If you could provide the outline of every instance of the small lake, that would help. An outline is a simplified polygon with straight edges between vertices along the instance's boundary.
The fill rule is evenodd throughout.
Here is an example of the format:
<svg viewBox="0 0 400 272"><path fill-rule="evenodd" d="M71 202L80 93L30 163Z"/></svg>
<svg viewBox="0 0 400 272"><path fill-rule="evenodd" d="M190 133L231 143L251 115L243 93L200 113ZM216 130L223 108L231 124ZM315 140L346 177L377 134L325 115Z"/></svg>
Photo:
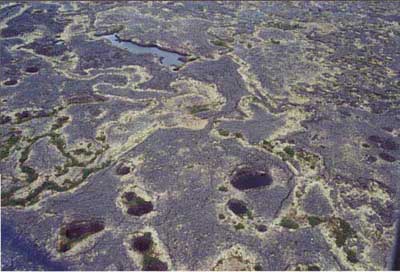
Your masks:
<svg viewBox="0 0 400 272"><path fill-rule="evenodd" d="M102 36L110 41L111 41L112 45L116 46L123 49L127 50L133 54L151 54L155 55L160 58L160 63L167 66L174 66L178 67L185 63L179 59L186 56L174 52L166 51L168 50L163 50L156 46L142 46L138 44L131 41L124 41L120 39L117 35L113 34L111 35Z"/></svg>
<svg viewBox="0 0 400 272"><path fill-rule="evenodd" d="M43 250L38 248L36 245L25 237L18 234L13 227L13 222L9 222L4 218L2 218L1 229L1 255L2 261L1 266L2 270L37 270L60 271L67 270L67 265L52 260L49 254Z"/></svg>

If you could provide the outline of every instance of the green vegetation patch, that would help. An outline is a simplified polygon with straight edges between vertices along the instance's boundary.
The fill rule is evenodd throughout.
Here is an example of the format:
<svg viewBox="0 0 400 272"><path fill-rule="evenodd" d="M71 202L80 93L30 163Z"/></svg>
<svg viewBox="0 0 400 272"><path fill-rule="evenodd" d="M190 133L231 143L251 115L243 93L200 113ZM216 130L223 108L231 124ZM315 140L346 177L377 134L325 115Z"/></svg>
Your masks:
<svg viewBox="0 0 400 272"><path fill-rule="evenodd" d="M271 43L276 44L280 44L280 41L272 38L271 40L270 38Z"/></svg>
<svg viewBox="0 0 400 272"><path fill-rule="evenodd" d="M168 266L167 264L156 257L147 254L143 256L143 260L142 262L143 268L141 268L145 271L164 271L168 270Z"/></svg>
<svg viewBox="0 0 400 272"><path fill-rule="evenodd" d="M226 130L222 129L219 129L218 131L220 135L226 137L230 135L230 132Z"/></svg>
<svg viewBox="0 0 400 272"><path fill-rule="evenodd" d="M78 148L80 149L76 149L72 151L74 154L79 156L80 155L90 156L93 155L93 152L89 150L87 150L83 148Z"/></svg>
<svg viewBox="0 0 400 272"><path fill-rule="evenodd" d="M319 217L315 216L308 216L308 218L307 218L309 223L312 227L316 226L324 222L325 220Z"/></svg>
<svg viewBox="0 0 400 272"><path fill-rule="evenodd" d="M195 105L193 106L187 107L187 108L191 114L194 114L206 111L209 111L210 110L208 105Z"/></svg>
<svg viewBox="0 0 400 272"><path fill-rule="evenodd" d="M317 265L308 265L307 268L308 271L319 271L322 269Z"/></svg>
<svg viewBox="0 0 400 272"><path fill-rule="evenodd" d="M21 171L26 174L26 182L31 183L37 179L38 177L38 175L34 169L28 166L21 166Z"/></svg>
<svg viewBox="0 0 400 272"><path fill-rule="evenodd" d="M356 250L351 249L346 250L345 252L347 256L347 260L352 263L357 263L358 261L357 255L355 251Z"/></svg>
<svg viewBox="0 0 400 272"><path fill-rule="evenodd" d="M240 223L237 224L233 227L237 230L241 230L245 228L244 224Z"/></svg>
<svg viewBox="0 0 400 272"><path fill-rule="evenodd" d="M22 151L21 154L19 161L21 164L25 162L28 158L29 157L30 149L31 145L29 146Z"/></svg>
<svg viewBox="0 0 400 272"><path fill-rule="evenodd" d="M233 134L235 135L234 136L237 138L244 139L244 138L242 134L243 133L237 132Z"/></svg>
<svg viewBox="0 0 400 272"><path fill-rule="evenodd" d="M12 195L8 195L6 198L2 199L2 205L5 206L25 206L30 205L36 203L39 199L38 197L41 192L45 190L50 190L60 192L65 191L65 189L50 181L47 181L43 183L43 184L31 191L27 197L23 199L12 199Z"/></svg>
<svg viewBox="0 0 400 272"><path fill-rule="evenodd" d="M335 240L336 246L341 247L345 245L347 239L351 238L356 236L356 232L354 231L349 223L343 219L339 218L332 218L331 222L333 229L333 233Z"/></svg>
<svg viewBox="0 0 400 272"><path fill-rule="evenodd" d="M305 151L304 152L303 150L296 153L298 159L303 162L307 164L308 164L311 169L315 169L316 166L320 158L316 155L312 153Z"/></svg>
<svg viewBox="0 0 400 272"><path fill-rule="evenodd" d="M7 140L6 142L1 144L0 149L0 159L3 159L9 156L10 154L10 150L19 142L21 137L18 135L12 134Z"/></svg>
<svg viewBox="0 0 400 272"><path fill-rule="evenodd" d="M284 30L295 30L300 28L300 27L299 23L295 22L291 23L293 22L287 23L289 22L273 21L269 21L271 22L266 22L266 26L269 27L278 28Z"/></svg>
<svg viewBox="0 0 400 272"><path fill-rule="evenodd" d="M302 264L300 264L296 266L295 271L320 271L321 269L318 265L312 264L306 264L308 265Z"/></svg>
<svg viewBox="0 0 400 272"><path fill-rule="evenodd" d="M55 175L57 177L67 174L65 173L68 173L68 169L67 167L63 167L58 165L56 166L55 167L56 172Z"/></svg>
<svg viewBox="0 0 400 272"><path fill-rule="evenodd" d="M64 116L57 118L55 123L52 126L52 130L55 130L60 128L63 127L66 122L68 122L69 118L70 117Z"/></svg>
<svg viewBox="0 0 400 272"><path fill-rule="evenodd" d="M97 140L101 142L105 142L106 138L107 137L103 134L102 134L98 136L97 135L96 140Z"/></svg>
<svg viewBox="0 0 400 272"><path fill-rule="evenodd" d="M285 153L289 155L289 156L293 158L295 153L293 149L289 146L287 146L283 149Z"/></svg>
<svg viewBox="0 0 400 272"><path fill-rule="evenodd" d="M39 194L44 191L47 190L59 192L63 192L71 189L77 186L84 181L83 177L73 182L71 181L65 182L68 186L60 186L52 181L46 181L40 186L31 191L28 196L24 199L12 199L12 194L8 194L6 198L2 199L2 206L24 206L31 205L35 203L39 200ZM99 166L88 169L89 174L100 170L106 167L112 162L106 161ZM26 170L29 171L31 170Z"/></svg>
<svg viewBox="0 0 400 272"><path fill-rule="evenodd" d="M270 152L272 152L274 147L272 143L270 142L272 141L264 140L263 140L262 144L261 144L263 148Z"/></svg>
<svg viewBox="0 0 400 272"><path fill-rule="evenodd" d="M250 210L249 209L246 213L247 217L251 220L253 220L254 219L253 212Z"/></svg>
<svg viewBox="0 0 400 272"><path fill-rule="evenodd" d="M229 47L227 43L225 41L217 39L218 40L211 40L211 43L214 45L222 47Z"/></svg>
<svg viewBox="0 0 400 272"><path fill-rule="evenodd" d="M285 152L280 151L275 153L279 156L280 156L283 161L286 161L290 159L289 155Z"/></svg>
<svg viewBox="0 0 400 272"><path fill-rule="evenodd" d="M93 173L103 169L109 165L110 165L111 161L105 161L100 165L95 167L89 168L84 168L82 171L82 181L86 179L89 175Z"/></svg>
<svg viewBox="0 0 400 272"><path fill-rule="evenodd" d="M66 145L65 141L61 136L61 135L56 133L52 133L48 136L50 136L50 143L56 146L57 148L63 156L69 159L68 163L67 163L66 167L81 167L85 166L85 163L79 162L78 159L77 159L68 152L65 149Z"/></svg>
<svg viewBox="0 0 400 272"><path fill-rule="evenodd" d="M299 224L293 220L287 217L286 217L282 218L282 219L280 223L281 226L289 229L297 229L299 228Z"/></svg>

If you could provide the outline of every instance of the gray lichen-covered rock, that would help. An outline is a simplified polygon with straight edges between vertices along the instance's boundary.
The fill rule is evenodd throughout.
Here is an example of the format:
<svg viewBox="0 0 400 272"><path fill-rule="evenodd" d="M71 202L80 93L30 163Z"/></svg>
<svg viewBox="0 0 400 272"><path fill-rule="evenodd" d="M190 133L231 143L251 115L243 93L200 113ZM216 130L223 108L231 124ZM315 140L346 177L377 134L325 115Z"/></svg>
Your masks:
<svg viewBox="0 0 400 272"><path fill-rule="evenodd" d="M303 207L304 211L310 214L316 215L319 216L329 216L332 212L333 211L331 206L327 198L323 193L323 192L318 185L313 186L304 198L303 203Z"/></svg>
<svg viewBox="0 0 400 272"><path fill-rule="evenodd" d="M131 2L127 1L95 2L1 1L0 6L0 156L2 227L2 270L138 270L142 269L195 270L384 270L390 268L399 196L400 125L399 112L399 2L352 2L209 1Z"/></svg>

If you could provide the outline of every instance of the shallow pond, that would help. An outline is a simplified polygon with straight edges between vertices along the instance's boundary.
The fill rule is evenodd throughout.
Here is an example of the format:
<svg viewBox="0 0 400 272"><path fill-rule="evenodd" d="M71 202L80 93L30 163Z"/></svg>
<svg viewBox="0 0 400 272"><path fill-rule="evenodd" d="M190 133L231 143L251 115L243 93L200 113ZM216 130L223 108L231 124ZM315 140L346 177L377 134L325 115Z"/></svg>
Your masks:
<svg viewBox="0 0 400 272"><path fill-rule="evenodd" d="M49 254L43 250L39 248L32 242L15 231L12 222L8 222L2 217L1 230L1 248L2 248L1 252L2 262L1 266L2 270L46 270L50 271L57 270L67 270L67 265L52 260Z"/></svg>
<svg viewBox="0 0 400 272"><path fill-rule="evenodd" d="M120 39L117 35L113 34L111 35L102 36L110 41L111 41L112 45L116 46L123 49L127 50L133 54L152 54L157 56L160 60L161 64L168 66L173 66L180 67L184 62L180 60L182 58L186 56L174 52L166 51L168 50L163 50L156 46L143 46L138 44L131 41L124 41Z"/></svg>

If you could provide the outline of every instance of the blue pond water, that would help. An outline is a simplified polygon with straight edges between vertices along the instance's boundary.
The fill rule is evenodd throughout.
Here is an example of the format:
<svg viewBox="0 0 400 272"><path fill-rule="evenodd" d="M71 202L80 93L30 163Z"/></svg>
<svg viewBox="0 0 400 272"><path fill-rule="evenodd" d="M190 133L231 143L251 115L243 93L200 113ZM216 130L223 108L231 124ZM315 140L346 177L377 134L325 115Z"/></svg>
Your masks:
<svg viewBox="0 0 400 272"><path fill-rule="evenodd" d="M127 50L133 54L151 54L155 55L160 58L161 64L168 66L174 66L178 67L185 63L179 59L185 56L183 55L165 50L163 50L155 46L142 46L130 41L124 41L118 38L118 36L114 34L110 35L102 36L110 41L111 41L112 45L116 46L123 49Z"/></svg>
<svg viewBox="0 0 400 272"><path fill-rule="evenodd" d="M37 270L58 271L67 270L67 266L63 264L51 260L49 255L45 251L40 249L33 243L24 237L23 237L16 232L11 222L8 222L2 217L1 230L1 270Z"/></svg>

